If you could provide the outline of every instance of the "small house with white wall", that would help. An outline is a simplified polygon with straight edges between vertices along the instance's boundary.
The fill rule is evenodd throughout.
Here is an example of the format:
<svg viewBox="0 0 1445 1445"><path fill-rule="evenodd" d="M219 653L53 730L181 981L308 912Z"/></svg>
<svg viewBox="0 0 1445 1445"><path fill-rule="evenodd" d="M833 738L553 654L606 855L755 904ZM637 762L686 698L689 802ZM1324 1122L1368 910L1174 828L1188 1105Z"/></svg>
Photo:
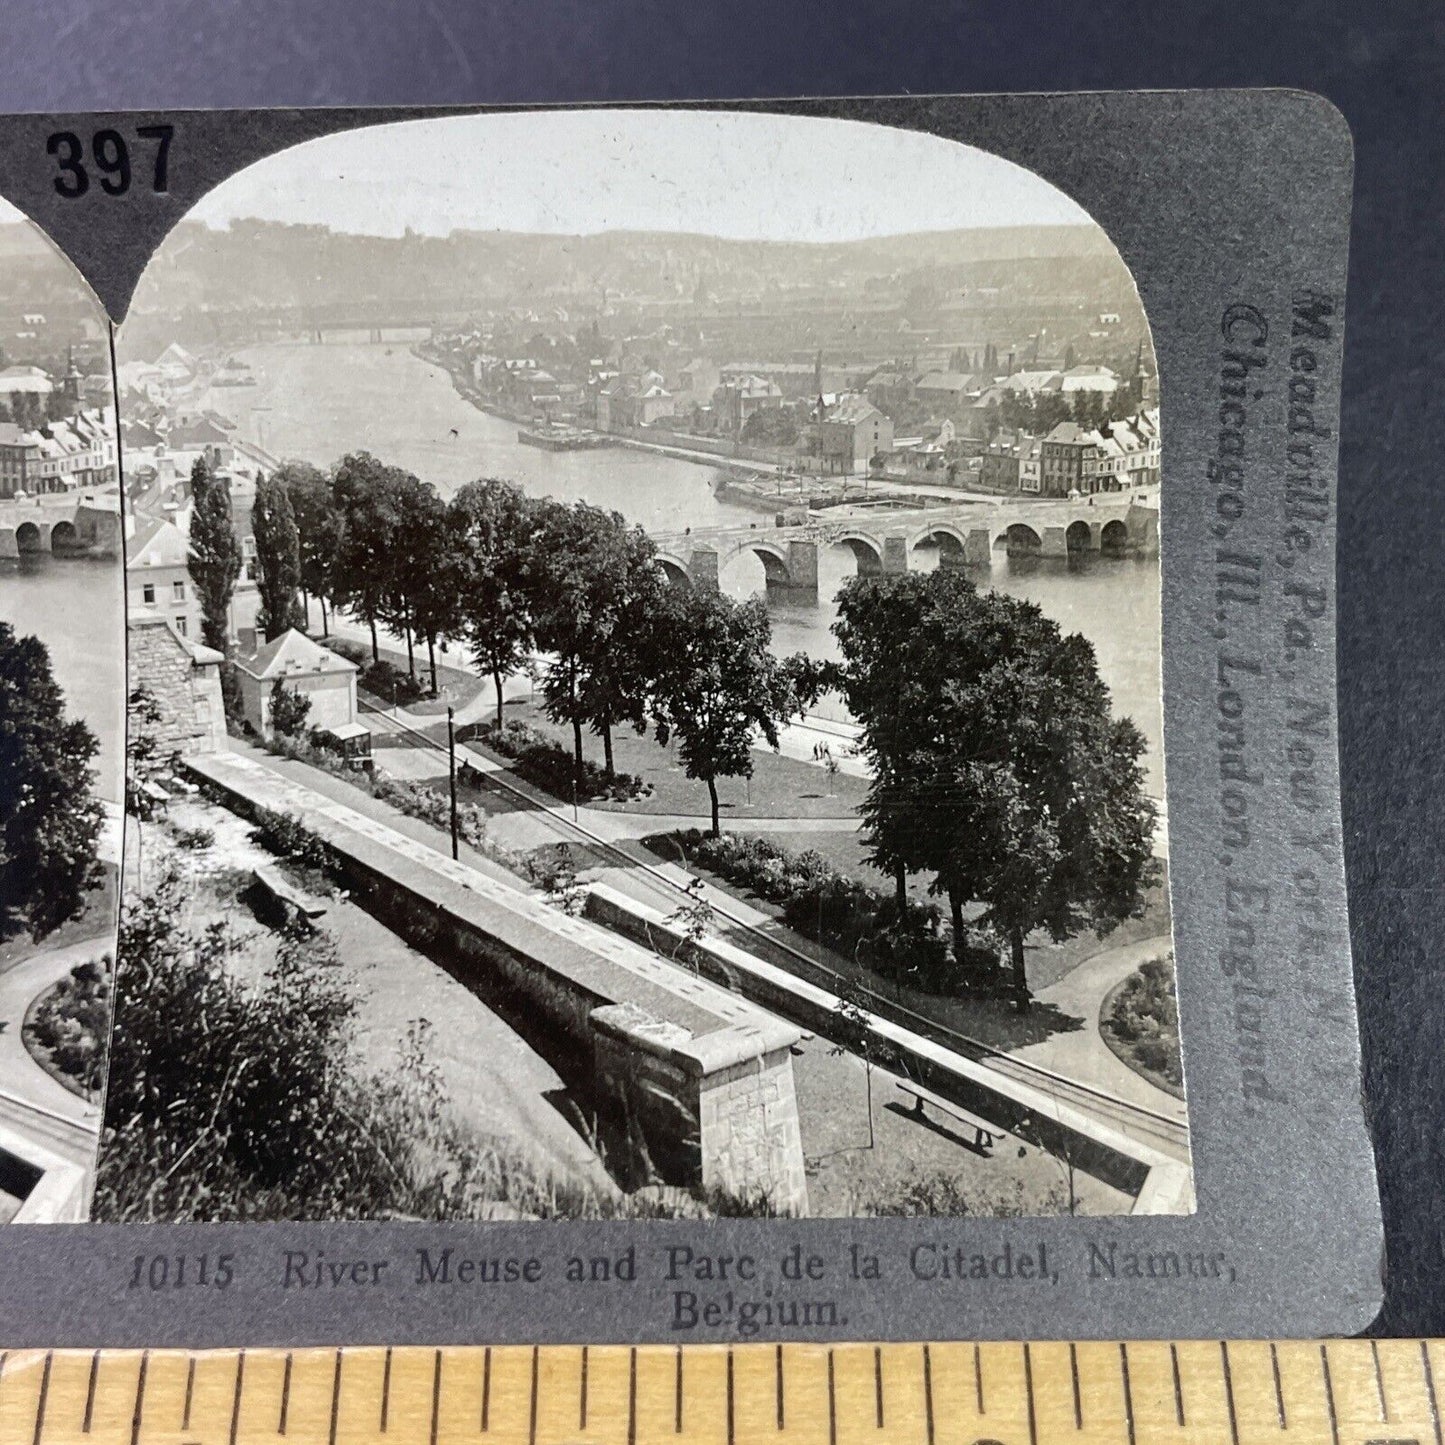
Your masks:
<svg viewBox="0 0 1445 1445"><path fill-rule="evenodd" d="M312 640L294 628L249 655L236 658L244 718L263 738L271 737L271 697L278 679L287 689L309 698L311 706L306 718L306 727L333 730L356 722L356 665Z"/></svg>

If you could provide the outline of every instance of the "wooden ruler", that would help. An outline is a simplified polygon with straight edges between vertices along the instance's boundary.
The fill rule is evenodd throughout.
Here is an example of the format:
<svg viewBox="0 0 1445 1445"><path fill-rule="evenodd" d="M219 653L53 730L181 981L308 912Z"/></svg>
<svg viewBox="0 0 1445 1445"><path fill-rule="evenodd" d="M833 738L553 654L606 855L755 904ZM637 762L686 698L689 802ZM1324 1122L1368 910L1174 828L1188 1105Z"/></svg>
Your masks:
<svg viewBox="0 0 1445 1445"><path fill-rule="evenodd" d="M0 1445L354 1445L792 1445L1187 1445L1405 1445L1443 1445L1437 1386L1445 1371L1445 1341L1344 1340L1321 1342L1089 1342L600 1347L386 1348L184 1351L17 1351L0 1356Z"/></svg>

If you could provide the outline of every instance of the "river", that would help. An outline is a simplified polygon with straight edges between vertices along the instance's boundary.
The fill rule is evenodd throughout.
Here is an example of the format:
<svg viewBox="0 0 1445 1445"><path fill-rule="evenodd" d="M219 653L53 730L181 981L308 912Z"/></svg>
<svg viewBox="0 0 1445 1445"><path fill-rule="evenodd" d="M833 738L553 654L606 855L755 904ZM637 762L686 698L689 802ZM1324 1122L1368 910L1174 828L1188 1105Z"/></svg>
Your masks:
<svg viewBox="0 0 1445 1445"><path fill-rule="evenodd" d="M37 635L49 649L54 675L64 693L68 714L85 720L97 737L101 748L96 763L98 797L120 803L125 702L125 642L123 618L123 573L119 559L56 558L40 553L13 559L0 559L0 619L12 624L19 635Z"/></svg>
<svg viewBox="0 0 1445 1445"><path fill-rule="evenodd" d="M256 387L214 388L207 403L240 423L243 434L274 454L328 465L348 451L365 450L414 472L445 494L480 476L512 479L530 493L613 508L647 528L669 531L758 521L758 513L714 495L720 472L710 466L620 447L556 453L518 443L517 424L483 413L458 396L445 371L412 355L405 344L296 343L259 346L240 353L258 379ZM1134 719L1148 741L1148 791L1163 795L1159 577L1158 560L1086 558L1052 561L999 557L986 578L989 585L1034 601L1066 630L1082 632L1093 644L1117 711ZM774 642L779 652L804 651L816 656L836 655L831 597L855 569L851 553L836 547L820 558L820 605L804 607L773 604ZM742 597L764 587L762 566L747 554L724 570L722 586Z"/></svg>

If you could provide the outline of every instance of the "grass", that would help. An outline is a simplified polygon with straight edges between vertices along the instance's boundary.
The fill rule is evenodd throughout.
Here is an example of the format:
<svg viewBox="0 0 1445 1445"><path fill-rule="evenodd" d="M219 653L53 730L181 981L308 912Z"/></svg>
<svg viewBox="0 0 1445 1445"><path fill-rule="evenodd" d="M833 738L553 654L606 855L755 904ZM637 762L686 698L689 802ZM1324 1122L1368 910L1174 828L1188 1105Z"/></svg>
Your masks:
<svg viewBox="0 0 1445 1445"><path fill-rule="evenodd" d="M867 792L867 781L844 773L829 780L822 768L768 751L753 751L754 775L750 782L742 778L722 778L718 783L724 821L787 817L836 819L855 816ZM635 775L652 788L647 796L626 801L598 800L588 805L599 809L633 814L708 818L710 809L706 783L685 778L675 747L661 747L651 735L640 736L628 725L614 731L615 770ZM506 704L506 719L525 722L570 751L573 745L571 728L553 723L535 703L517 700ZM583 756L598 767L603 763L602 739L584 732ZM426 730L440 741L446 734L434 726Z"/></svg>
<svg viewBox="0 0 1445 1445"><path fill-rule="evenodd" d="M69 945L94 940L103 940L102 953L113 949L113 937L118 918L118 870L115 864L102 860L103 877L100 888L87 895L85 909L79 918L70 920L37 943L25 932L0 943L0 972L6 971L17 964L42 952L56 951Z"/></svg>

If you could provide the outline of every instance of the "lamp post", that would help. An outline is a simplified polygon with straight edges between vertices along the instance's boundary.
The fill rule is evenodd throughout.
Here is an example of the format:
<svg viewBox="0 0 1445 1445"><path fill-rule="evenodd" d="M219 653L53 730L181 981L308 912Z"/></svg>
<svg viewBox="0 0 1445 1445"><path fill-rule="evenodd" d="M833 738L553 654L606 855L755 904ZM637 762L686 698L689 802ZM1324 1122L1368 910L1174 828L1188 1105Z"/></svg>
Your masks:
<svg viewBox="0 0 1445 1445"><path fill-rule="evenodd" d="M457 786L454 719L454 709L450 704L447 708L447 720L449 764L451 854L454 861L459 858Z"/></svg>

